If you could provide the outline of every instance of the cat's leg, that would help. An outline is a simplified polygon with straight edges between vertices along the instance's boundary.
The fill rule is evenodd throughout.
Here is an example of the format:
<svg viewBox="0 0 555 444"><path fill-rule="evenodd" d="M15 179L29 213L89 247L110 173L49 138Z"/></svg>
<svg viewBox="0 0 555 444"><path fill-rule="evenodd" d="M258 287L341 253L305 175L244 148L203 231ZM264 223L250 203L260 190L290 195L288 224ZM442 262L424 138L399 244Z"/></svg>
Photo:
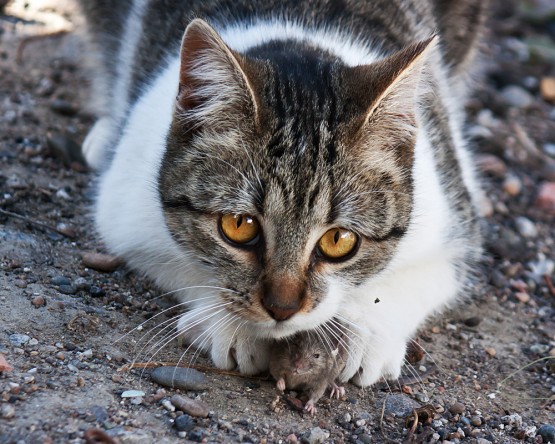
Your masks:
<svg viewBox="0 0 555 444"><path fill-rule="evenodd" d="M82 146L82 151L88 165L95 170L101 170L106 163L108 155L109 144L113 133L112 124L112 119L108 117L99 118L87 135Z"/></svg>
<svg viewBox="0 0 555 444"><path fill-rule="evenodd" d="M340 376L340 381L350 380L360 386L368 386L383 378L396 379L400 375L406 352L406 345L418 328L428 316L442 308L457 295L462 277L462 266L455 267L449 257L443 257L439 254L434 260L424 261L419 265L400 269L368 288L352 298L347 309L341 314L343 327L349 342L346 365Z"/></svg>

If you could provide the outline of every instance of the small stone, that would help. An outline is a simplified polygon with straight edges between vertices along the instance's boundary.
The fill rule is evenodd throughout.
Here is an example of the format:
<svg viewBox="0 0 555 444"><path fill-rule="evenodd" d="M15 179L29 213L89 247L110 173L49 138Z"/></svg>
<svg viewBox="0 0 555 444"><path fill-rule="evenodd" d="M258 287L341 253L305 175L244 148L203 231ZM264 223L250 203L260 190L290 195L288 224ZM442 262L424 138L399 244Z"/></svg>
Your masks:
<svg viewBox="0 0 555 444"><path fill-rule="evenodd" d="M77 290L88 290L90 287L90 282L86 279L82 277L78 277L78 278L74 280L73 285Z"/></svg>
<svg viewBox="0 0 555 444"><path fill-rule="evenodd" d="M543 98L547 101L551 102L555 102L555 77L543 77L540 82L540 91Z"/></svg>
<svg viewBox="0 0 555 444"><path fill-rule="evenodd" d="M533 104L534 100L533 96L529 93L523 88L519 86L515 85L510 85L501 90L501 95L504 101L510 106L517 108L528 108Z"/></svg>
<svg viewBox="0 0 555 444"><path fill-rule="evenodd" d="M58 223L56 226L56 230L60 233L72 239L76 237L77 233L74 227L65 223Z"/></svg>
<svg viewBox="0 0 555 444"><path fill-rule="evenodd" d="M13 370L13 368L7 361L3 355L3 354L0 353L0 372L8 372Z"/></svg>
<svg viewBox="0 0 555 444"><path fill-rule="evenodd" d="M42 307L46 305L46 301L44 297L39 295L40 296L36 296L31 300L31 304L35 307L38 308Z"/></svg>
<svg viewBox="0 0 555 444"><path fill-rule="evenodd" d="M511 175L504 180L503 185L503 190L508 194L513 197L519 195L522 189L522 182L517 176Z"/></svg>
<svg viewBox="0 0 555 444"><path fill-rule="evenodd" d="M128 390L121 393L121 397L124 398L144 397L145 395L146 394L142 391L138 390Z"/></svg>
<svg viewBox="0 0 555 444"><path fill-rule="evenodd" d="M165 399L161 401L161 405L167 410L171 412L174 412L175 410L175 406L167 399Z"/></svg>
<svg viewBox="0 0 555 444"><path fill-rule="evenodd" d="M51 280L51 284L56 286L67 285L71 285L71 281L67 278L63 276L54 276Z"/></svg>
<svg viewBox="0 0 555 444"><path fill-rule="evenodd" d="M312 444L318 444L326 442L330 435L329 432L323 430L319 427L315 427L303 435L301 439L301 443Z"/></svg>
<svg viewBox="0 0 555 444"><path fill-rule="evenodd" d="M352 418L351 414L347 412L341 417L341 421L344 422L348 423L351 422Z"/></svg>
<svg viewBox="0 0 555 444"><path fill-rule="evenodd" d="M528 293L524 292L517 292L516 291L515 296L521 303L528 303L530 300L530 296Z"/></svg>
<svg viewBox="0 0 555 444"><path fill-rule="evenodd" d="M482 425L482 422L480 417L476 415L470 418L470 422L472 426L478 427Z"/></svg>
<svg viewBox="0 0 555 444"><path fill-rule="evenodd" d="M415 396L416 400L422 403L426 403L429 401L429 397L426 394L422 393L417 393L413 396Z"/></svg>
<svg viewBox="0 0 555 444"><path fill-rule="evenodd" d="M92 297L102 297L105 295L105 291L101 288L93 285L89 289L89 293L91 296Z"/></svg>
<svg viewBox="0 0 555 444"><path fill-rule="evenodd" d="M69 166L75 163L85 164L85 161L82 155L81 146L73 139L62 134L57 134L47 138L47 145L50 150L52 155L64 163L64 165Z"/></svg>
<svg viewBox="0 0 555 444"><path fill-rule="evenodd" d="M185 414L178 416L175 420L174 425L178 431L184 431L186 432L191 430L195 427L195 423L191 416L186 414Z"/></svg>
<svg viewBox="0 0 555 444"><path fill-rule="evenodd" d="M77 114L79 110L75 105L65 100L61 99L55 99L50 102L50 109L56 113L61 115L68 116L73 116Z"/></svg>
<svg viewBox="0 0 555 444"><path fill-rule="evenodd" d="M496 355L496 351L495 348L491 347L487 347L489 348L485 348L486 353L490 356L493 357Z"/></svg>
<svg viewBox="0 0 555 444"><path fill-rule="evenodd" d="M453 414L463 414L465 410L465 405L459 402L456 402L449 406L449 411Z"/></svg>
<svg viewBox="0 0 555 444"><path fill-rule="evenodd" d="M540 187L536 200L535 205L539 208L545 211L550 214L555 214L555 182L544 182Z"/></svg>
<svg viewBox="0 0 555 444"><path fill-rule="evenodd" d="M294 434L289 434L286 439L288 444L296 444L298 441L297 436Z"/></svg>
<svg viewBox="0 0 555 444"><path fill-rule="evenodd" d="M31 337L27 335L23 334L13 334L8 337L9 342L13 345L17 347L21 347L31 340Z"/></svg>
<svg viewBox="0 0 555 444"><path fill-rule="evenodd" d="M543 151L548 155L552 157L555 157L555 143L547 143L543 145Z"/></svg>
<svg viewBox="0 0 555 444"><path fill-rule="evenodd" d="M207 417L209 413L208 407L203 401L196 400L179 395L174 395L171 399L172 404L178 409L192 416L197 417Z"/></svg>
<svg viewBox="0 0 555 444"><path fill-rule="evenodd" d="M491 441L488 440L484 438L479 437L479 438L476 439L476 444L492 444Z"/></svg>
<svg viewBox="0 0 555 444"><path fill-rule="evenodd" d="M475 327L479 325L481 321L481 318L477 316L473 316L473 317L468 318L463 321L466 326L471 327Z"/></svg>
<svg viewBox="0 0 555 444"><path fill-rule="evenodd" d="M537 431L537 435L541 436L543 441L543 443L548 443L555 444L555 426L549 424L545 424L540 427Z"/></svg>
<svg viewBox="0 0 555 444"><path fill-rule="evenodd" d="M523 237L528 238L534 238L538 236L538 231L535 224L526 217L520 216L515 219L515 224L518 231Z"/></svg>
<svg viewBox="0 0 555 444"><path fill-rule="evenodd" d="M77 291L77 289L71 285L61 285L58 287L58 291L63 294L72 295L74 295Z"/></svg>
<svg viewBox="0 0 555 444"><path fill-rule="evenodd" d="M507 171L507 166L503 160L498 157L494 155L488 154L481 154L476 156L476 162L480 170L492 176L501 178L505 176Z"/></svg>
<svg viewBox="0 0 555 444"><path fill-rule="evenodd" d="M158 367L151 372L151 378L157 383L163 386L188 390L194 390L199 391L208 389L209 385L207 379L204 374L194 369L178 367L171 367Z"/></svg>
<svg viewBox="0 0 555 444"><path fill-rule="evenodd" d="M5 419L10 419L14 417L15 413L15 408L10 404L2 404L0 407L0 417L4 418Z"/></svg>
<svg viewBox="0 0 555 444"><path fill-rule="evenodd" d="M422 407L419 403L408 397L404 395L400 394L394 394L388 396L385 401L385 406L384 415L391 415L397 417L404 417L412 413L415 408Z"/></svg>
<svg viewBox="0 0 555 444"><path fill-rule="evenodd" d="M35 346L39 344L38 340L36 338L32 338L28 343L28 345L33 346Z"/></svg>
<svg viewBox="0 0 555 444"><path fill-rule="evenodd" d="M83 263L86 267L101 271L107 272L111 272L117 269L121 264L121 260L115 256L99 253L94 253L90 252L84 254L82 258Z"/></svg>

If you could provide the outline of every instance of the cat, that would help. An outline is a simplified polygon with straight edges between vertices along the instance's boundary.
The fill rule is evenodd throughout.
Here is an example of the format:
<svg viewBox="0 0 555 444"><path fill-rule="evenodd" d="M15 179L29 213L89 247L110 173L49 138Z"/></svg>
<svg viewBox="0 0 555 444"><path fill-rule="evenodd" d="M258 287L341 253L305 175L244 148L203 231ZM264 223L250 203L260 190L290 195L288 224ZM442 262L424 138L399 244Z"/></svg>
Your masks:
<svg viewBox="0 0 555 444"><path fill-rule="evenodd" d="M87 64L93 78L93 98L99 118L84 141L83 152L90 166L99 171L95 224L107 248L164 290L176 295L187 312L166 325L165 335L155 344L162 346L181 334L194 346L207 352L216 366L252 374L267 370L271 342L306 330L324 335L333 325L347 338L348 358L339 379L367 387L383 377L396 378L401 372L407 343L427 317L454 302L467 286L481 255L480 212L483 195L462 130L464 119L463 104L474 69L488 3L480 0L286 0L250 0L126 1L84 0L80 3L87 22Z"/></svg>

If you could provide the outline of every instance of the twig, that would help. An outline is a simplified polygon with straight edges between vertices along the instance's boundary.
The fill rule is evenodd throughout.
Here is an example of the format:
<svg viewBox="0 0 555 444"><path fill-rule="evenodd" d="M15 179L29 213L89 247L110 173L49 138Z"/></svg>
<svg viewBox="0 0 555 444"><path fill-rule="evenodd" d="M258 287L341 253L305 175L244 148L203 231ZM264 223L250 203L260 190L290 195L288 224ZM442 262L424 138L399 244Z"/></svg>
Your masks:
<svg viewBox="0 0 555 444"><path fill-rule="evenodd" d="M411 439L415 432L418 425L418 414L416 409L413 409L413 418L414 416L413 422L409 430L408 436L407 437L407 441Z"/></svg>
<svg viewBox="0 0 555 444"><path fill-rule="evenodd" d="M545 273L544 277L546 284L552 296L555 296L555 287L549 275Z"/></svg>
<svg viewBox="0 0 555 444"><path fill-rule="evenodd" d="M0 208L0 213L10 217L18 219L26 222L37 227L52 231L69 238L72 237L60 230L55 227L49 225L29 218L20 214L1 209Z"/></svg>
<svg viewBox="0 0 555 444"><path fill-rule="evenodd" d="M127 364L117 369L117 372L127 372L134 368L145 369L149 369L164 366L174 367L191 368L196 370L214 373L224 375L237 377L247 379L268 380L268 376L254 376L244 375L235 371L219 369L213 367L197 364L193 364L169 362L158 362L136 363Z"/></svg>
<svg viewBox="0 0 555 444"><path fill-rule="evenodd" d="M555 357L551 356L547 356L545 357L539 358L519 368L511 373L498 383L497 384L497 389L500 390L503 384L517 374L521 372L527 368L533 365L543 361L551 360L555 359ZM533 399L547 399L545 398L530 398ZM525 399L527 398L523 398L521 399Z"/></svg>

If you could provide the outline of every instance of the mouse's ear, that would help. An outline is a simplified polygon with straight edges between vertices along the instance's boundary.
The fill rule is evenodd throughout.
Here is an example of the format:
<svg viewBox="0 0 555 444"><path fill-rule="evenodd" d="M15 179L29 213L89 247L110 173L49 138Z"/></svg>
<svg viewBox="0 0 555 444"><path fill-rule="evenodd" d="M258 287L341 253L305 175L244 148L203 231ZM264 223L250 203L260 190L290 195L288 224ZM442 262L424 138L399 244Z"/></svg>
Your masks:
<svg viewBox="0 0 555 444"><path fill-rule="evenodd" d="M338 347L333 350L332 350L331 354L335 359L339 353L339 347Z"/></svg>

